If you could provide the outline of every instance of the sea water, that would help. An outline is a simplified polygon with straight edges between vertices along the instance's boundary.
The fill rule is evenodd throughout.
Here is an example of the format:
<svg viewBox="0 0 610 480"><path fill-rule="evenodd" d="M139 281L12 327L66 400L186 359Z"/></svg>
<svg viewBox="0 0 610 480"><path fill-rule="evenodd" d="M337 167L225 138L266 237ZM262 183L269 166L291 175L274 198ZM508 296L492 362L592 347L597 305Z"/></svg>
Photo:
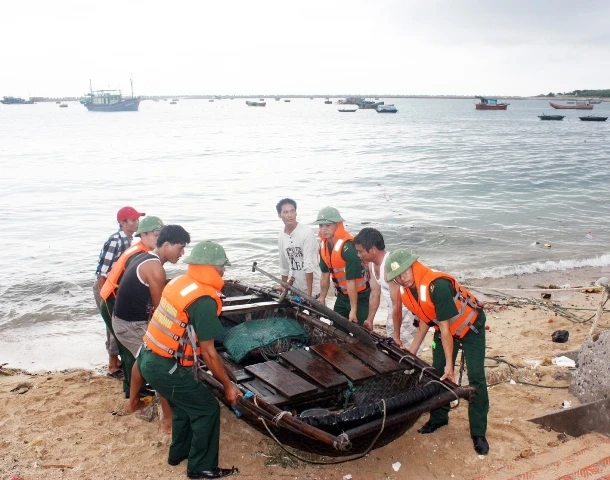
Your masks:
<svg viewBox="0 0 610 480"><path fill-rule="evenodd" d="M0 221L3 232L3 253L0 264L0 362L32 369L51 369L104 364L104 325L94 306L91 289L99 251L105 240L116 230L115 212L126 204L188 229L194 243L208 238L223 244L232 263L224 277L268 284L268 279L251 270L253 260L270 273L278 273L276 237L282 226L274 206L284 196L298 201L298 221L310 225L319 209L330 204L339 209L351 234L368 225L380 229L390 250L402 246L420 255L422 262L467 280L610 264L608 220L610 216L610 123L581 122L578 117L592 112L562 110L566 118L560 122L539 121L538 114L553 113L547 102L538 100L512 101L507 111L476 111L471 100L427 99L381 99L398 106L398 114L377 114L373 109L341 114L336 104L326 106L321 99L293 99L292 103L268 101L266 107L247 107L243 99L214 101L180 99L178 103L142 101L139 112L95 113L74 102L61 109L54 103L0 106ZM595 105L595 114L610 115L610 104ZM169 277L184 271L185 265L167 266Z"/></svg>

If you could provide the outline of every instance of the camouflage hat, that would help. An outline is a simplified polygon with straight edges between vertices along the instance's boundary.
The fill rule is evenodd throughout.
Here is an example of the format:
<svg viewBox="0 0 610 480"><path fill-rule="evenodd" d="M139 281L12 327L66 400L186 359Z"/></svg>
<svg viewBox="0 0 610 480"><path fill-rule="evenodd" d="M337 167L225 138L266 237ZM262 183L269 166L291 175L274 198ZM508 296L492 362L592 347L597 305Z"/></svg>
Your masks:
<svg viewBox="0 0 610 480"><path fill-rule="evenodd" d="M162 220L158 217L154 216L146 216L140 221L138 230L135 235L136 237L140 237L142 233L148 233L164 227Z"/></svg>
<svg viewBox="0 0 610 480"><path fill-rule="evenodd" d="M184 263L190 264L201 265L229 266L231 265L222 246L215 242L211 241L204 241L196 244L193 248L189 256L184 259Z"/></svg>
<svg viewBox="0 0 610 480"><path fill-rule="evenodd" d="M413 265L413 264L418 258L418 256L408 252L407 250L400 249L391 253L388 257L385 263L385 267L387 274L387 281L391 281L400 275Z"/></svg>
<svg viewBox="0 0 610 480"><path fill-rule="evenodd" d="M312 223L319 225L326 224L330 224L334 223L343 222L344 220L337 209L333 207L327 206L320 210L317 216L317 219Z"/></svg>

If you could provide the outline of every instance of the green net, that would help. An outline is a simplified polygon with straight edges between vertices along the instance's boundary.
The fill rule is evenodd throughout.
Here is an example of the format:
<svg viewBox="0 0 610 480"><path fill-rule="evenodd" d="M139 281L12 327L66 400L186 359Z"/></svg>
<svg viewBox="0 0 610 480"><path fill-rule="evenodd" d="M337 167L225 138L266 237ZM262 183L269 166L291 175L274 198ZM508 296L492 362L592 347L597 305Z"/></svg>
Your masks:
<svg viewBox="0 0 610 480"><path fill-rule="evenodd" d="M251 320L230 329L224 336L223 343L227 351L234 361L240 362L252 351L257 350L264 355L277 354L290 349L292 342L307 344L307 335L304 329L296 320L283 317L273 317L271 318Z"/></svg>

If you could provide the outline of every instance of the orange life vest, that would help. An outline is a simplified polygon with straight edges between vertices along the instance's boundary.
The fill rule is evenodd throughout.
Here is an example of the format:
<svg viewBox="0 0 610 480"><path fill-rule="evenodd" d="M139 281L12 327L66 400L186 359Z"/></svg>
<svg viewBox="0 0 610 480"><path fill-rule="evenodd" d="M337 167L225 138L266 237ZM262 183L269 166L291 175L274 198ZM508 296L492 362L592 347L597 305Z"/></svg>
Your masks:
<svg viewBox="0 0 610 480"><path fill-rule="evenodd" d="M339 222L333 238L335 243L330 253L328 247L328 241L319 234L321 239L320 248L320 255L324 262L330 270L337 292L347 295L347 287L346 270L347 262L343 259L342 252L345 242L352 241L354 237L348 232L344 228L343 222ZM362 276L355 279L356 290L358 293L364 291L368 288L368 269L363 267L362 270Z"/></svg>
<svg viewBox="0 0 610 480"><path fill-rule="evenodd" d="M419 298L416 299L409 288L400 287L400 293L403 304L419 319L439 330L439 323L436 317L435 307L431 300L430 284L440 278L448 279L456 292L454 299L458 314L449 319L451 335L456 339L461 339L467 334L469 330L478 331L473 325L477 318L482 306L472 294L458 283L456 279L446 273L430 269L416 260L412 266L415 286Z"/></svg>
<svg viewBox="0 0 610 480"><path fill-rule="evenodd" d="M144 243L140 241L127 249L122 253L112 267L108 274L107 278L100 291L100 295L103 300L107 300L111 296L116 296L116 292L126 267L128 260L134 256L143 253L149 252L151 249L147 247Z"/></svg>
<svg viewBox="0 0 610 480"><path fill-rule="evenodd" d="M200 297L209 296L215 300L217 305L217 316L222 312L221 290L224 284L222 278L212 266L206 265L189 265L186 274L175 278L168 283L163 291L161 300L153 315L143 340L147 347L160 356L167 358L176 358L178 364L185 366L197 366L197 358L200 354L199 342L193 326L189 324L189 317L186 309Z"/></svg>

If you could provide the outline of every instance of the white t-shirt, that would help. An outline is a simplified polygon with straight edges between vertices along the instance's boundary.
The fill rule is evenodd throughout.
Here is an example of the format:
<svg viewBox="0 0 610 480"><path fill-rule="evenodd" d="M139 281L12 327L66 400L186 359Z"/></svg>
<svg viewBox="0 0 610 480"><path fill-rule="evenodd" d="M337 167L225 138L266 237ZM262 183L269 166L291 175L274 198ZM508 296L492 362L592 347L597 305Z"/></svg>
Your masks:
<svg viewBox="0 0 610 480"><path fill-rule="evenodd" d="M375 278L381 289L381 293L387 305L388 311L388 316L386 322L387 337L392 337L394 330L392 314L392 302L390 296L389 286L386 280L385 270L384 266L390 252L386 252L383 260L380 266L380 273L378 277L375 272L375 264L371 261L369 265L371 276ZM402 304L402 320L400 337L404 346L409 346L413 339L418 329L413 325L414 315Z"/></svg>
<svg viewBox="0 0 610 480"><path fill-rule="evenodd" d="M286 234L283 229L280 231L278 239L280 274L289 278L294 276L294 281L293 285L307 294L307 287L305 273L313 273L313 281L312 292L313 296L319 295L320 276L318 243L318 239L312 229L299 223L294 230L290 234Z"/></svg>

